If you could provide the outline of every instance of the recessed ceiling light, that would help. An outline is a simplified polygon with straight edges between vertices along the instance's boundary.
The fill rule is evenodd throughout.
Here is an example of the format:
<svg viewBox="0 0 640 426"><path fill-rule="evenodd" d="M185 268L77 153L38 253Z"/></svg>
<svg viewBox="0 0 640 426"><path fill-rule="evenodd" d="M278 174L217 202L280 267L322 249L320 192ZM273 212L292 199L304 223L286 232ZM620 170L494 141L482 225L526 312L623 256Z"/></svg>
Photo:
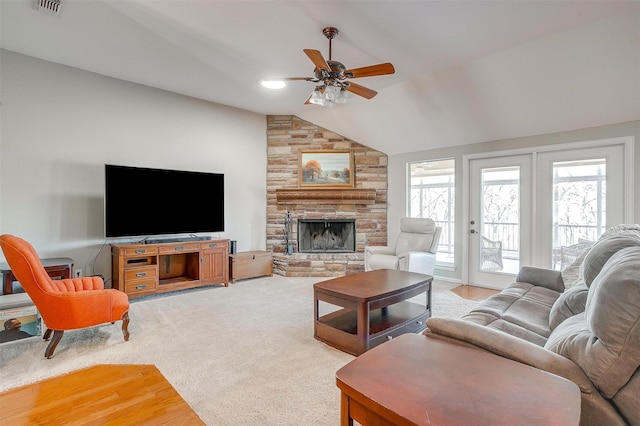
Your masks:
<svg viewBox="0 0 640 426"><path fill-rule="evenodd" d="M285 87L286 85L284 81L278 80L261 80L261 85L266 88L273 89L281 89Z"/></svg>

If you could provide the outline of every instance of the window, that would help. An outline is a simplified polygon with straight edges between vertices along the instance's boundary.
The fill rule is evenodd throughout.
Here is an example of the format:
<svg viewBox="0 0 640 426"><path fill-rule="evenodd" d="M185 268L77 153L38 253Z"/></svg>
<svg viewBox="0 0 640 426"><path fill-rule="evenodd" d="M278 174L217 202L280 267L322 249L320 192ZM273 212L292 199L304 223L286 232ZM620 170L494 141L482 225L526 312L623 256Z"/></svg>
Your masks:
<svg viewBox="0 0 640 426"><path fill-rule="evenodd" d="M423 161L409 164L410 177L409 212L409 217L421 217L433 219L438 227L442 228L437 255L437 262L454 264L455 196L455 162L452 158L447 160Z"/></svg>
<svg viewBox="0 0 640 426"><path fill-rule="evenodd" d="M579 255L590 247L606 229L606 158L595 159L553 162L553 268L562 270L574 261Z"/></svg>

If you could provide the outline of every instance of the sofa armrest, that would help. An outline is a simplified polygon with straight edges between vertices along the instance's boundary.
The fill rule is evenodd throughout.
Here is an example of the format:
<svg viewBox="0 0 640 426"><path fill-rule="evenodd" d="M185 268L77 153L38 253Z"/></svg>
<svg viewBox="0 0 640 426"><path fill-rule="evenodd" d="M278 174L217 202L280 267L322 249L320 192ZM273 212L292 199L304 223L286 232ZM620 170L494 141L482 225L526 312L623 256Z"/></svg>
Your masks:
<svg viewBox="0 0 640 426"><path fill-rule="evenodd" d="M431 333L448 337L479 347L495 354L565 378L575 383L580 388L581 392L589 394L597 392L592 383L579 366L570 360L555 353L522 339L515 337L503 332L463 320L433 317L427 320L427 330L424 334Z"/></svg>
<svg viewBox="0 0 640 426"><path fill-rule="evenodd" d="M528 266L522 266L516 278L516 282L524 282L539 286L545 287L558 292L563 292L565 288L563 280L560 271L543 268Z"/></svg>
<svg viewBox="0 0 640 426"><path fill-rule="evenodd" d="M410 251L398 255L399 265L399 269L401 270L418 273L429 275L433 275L436 262L436 255L429 252Z"/></svg>
<svg viewBox="0 0 640 426"><path fill-rule="evenodd" d="M364 263L365 271L370 271L376 269L397 269L397 259L395 256L395 248L388 246L365 246L364 253Z"/></svg>
<svg viewBox="0 0 640 426"><path fill-rule="evenodd" d="M395 255L395 250L393 247L387 246L365 246L365 254L376 254Z"/></svg>

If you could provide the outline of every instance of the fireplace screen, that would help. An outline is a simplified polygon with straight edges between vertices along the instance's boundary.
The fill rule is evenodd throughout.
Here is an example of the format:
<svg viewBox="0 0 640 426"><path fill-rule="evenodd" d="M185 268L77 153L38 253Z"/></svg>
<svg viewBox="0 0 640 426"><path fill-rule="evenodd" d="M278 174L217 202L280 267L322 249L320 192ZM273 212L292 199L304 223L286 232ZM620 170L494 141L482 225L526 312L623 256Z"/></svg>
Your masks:
<svg viewBox="0 0 640 426"><path fill-rule="evenodd" d="M343 219L345 220L335 219L331 220L321 219L300 219L298 222L298 251L304 253L350 253L355 252L355 220Z"/></svg>

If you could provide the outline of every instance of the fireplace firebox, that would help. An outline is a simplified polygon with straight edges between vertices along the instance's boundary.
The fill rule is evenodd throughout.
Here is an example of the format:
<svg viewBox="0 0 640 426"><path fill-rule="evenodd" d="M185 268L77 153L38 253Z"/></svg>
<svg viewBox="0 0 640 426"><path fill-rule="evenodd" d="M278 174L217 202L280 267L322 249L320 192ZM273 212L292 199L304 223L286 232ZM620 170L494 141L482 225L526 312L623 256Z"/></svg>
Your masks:
<svg viewBox="0 0 640 426"><path fill-rule="evenodd" d="M351 253L355 252L355 219L298 219L298 251L302 253Z"/></svg>

